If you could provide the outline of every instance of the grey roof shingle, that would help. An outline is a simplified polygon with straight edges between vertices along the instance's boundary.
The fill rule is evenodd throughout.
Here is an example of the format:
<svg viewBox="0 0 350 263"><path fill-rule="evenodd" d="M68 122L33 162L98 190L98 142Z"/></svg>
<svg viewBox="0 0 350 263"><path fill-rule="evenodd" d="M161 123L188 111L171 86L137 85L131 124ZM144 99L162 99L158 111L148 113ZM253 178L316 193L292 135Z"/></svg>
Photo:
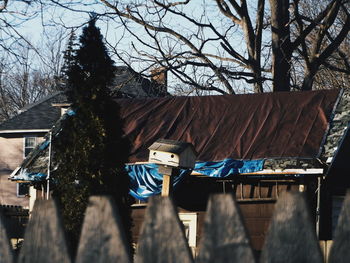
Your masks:
<svg viewBox="0 0 350 263"><path fill-rule="evenodd" d="M50 95L35 103L25 106L21 111L21 113L6 121L0 124L0 133L6 133L6 131L21 130L33 130L42 129L49 130L61 116L61 112L59 107L53 107L52 104L59 103L66 103L67 99L63 92L57 92L51 95ZM148 97L157 97L170 96L162 86L152 81L147 79L125 67L118 66L120 67L116 67L116 74L113 86L111 87L112 96L121 98Z"/></svg>
<svg viewBox="0 0 350 263"><path fill-rule="evenodd" d="M5 133L3 132L14 130L30 130L45 129L49 130L53 125L59 118L61 114L61 111L59 107L53 107L51 104L65 101L66 99L65 95L61 92L57 92L49 96L48 96L41 100L24 108L21 113L6 121L0 124L0 132Z"/></svg>

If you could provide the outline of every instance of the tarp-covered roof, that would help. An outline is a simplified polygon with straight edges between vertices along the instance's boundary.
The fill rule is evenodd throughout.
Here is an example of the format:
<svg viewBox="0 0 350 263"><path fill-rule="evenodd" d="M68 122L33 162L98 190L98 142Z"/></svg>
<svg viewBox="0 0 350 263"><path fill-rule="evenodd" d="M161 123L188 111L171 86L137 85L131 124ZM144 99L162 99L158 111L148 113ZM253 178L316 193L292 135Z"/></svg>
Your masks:
<svg viewBox="0 0 350 263"><path fill-rule="evenodd" d="M277 93L196 97L180 97L149 99L116 99L120 106L121 116L124 120L124 132L131 142L132 147L129 163L142 162L147 162L149 152L148 147L158 139L167 139L189 142L193 144L198 155L196 160L205 162L220 161L225 159L252 160L264 159L264 169L302 169L323 167L327 159L333 156L343 137L344 132L350 119L350 92L335 90L322 91ZM19 173L47 173L47 167L49 139L46 135L46 140L35 148L23 162ZM60 123L69 115L64 115L55 125L52 132L54 138L61 128Z"/></svg>
<svg viewBox="0 0 350 263"><path fill-rule="evenodd" d="M155 141L160 138L191 142L198 154L197 159L201 161L218 161L226 158L241 159L282 158L317 158L319 154L326 135L333 110L339 94L339 90L321 90L323 91L270 93L260 94L230 95L191 97L175 97L144 99L117 99L121 109L121 115L125 123L125 131L133 145L129 162L148 161L148 147Z"/></svg>

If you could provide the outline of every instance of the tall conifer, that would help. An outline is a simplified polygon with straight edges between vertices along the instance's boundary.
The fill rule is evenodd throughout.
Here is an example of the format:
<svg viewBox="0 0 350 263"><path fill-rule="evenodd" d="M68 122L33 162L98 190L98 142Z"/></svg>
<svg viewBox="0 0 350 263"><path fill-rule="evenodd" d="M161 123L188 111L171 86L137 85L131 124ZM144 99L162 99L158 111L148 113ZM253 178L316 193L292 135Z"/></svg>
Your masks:
<svg viewBox="0 0 350 263"><path fill-rule="evenodd" d="M81 45L74 56L74 63L71 63L67 71L67 87L66 92L74 113L62 122L62 128L53 144L55 154L54 162L57 169L52 173L56 186L52 194L58 199L62 209L63 222L73 246L75 249L78 240L85 209L90 195L108 194L114 196L122 216L122 220L130 239L130 227L131 223L130 212L127 204L129 187L129 180L123 166L127 161L129 146L128 142L123 138L122 122L119 116L119 108L111 98L108 87L114 76L113 62L109 56L99 29L95 25L95 19L92 19L84 29L79 41Z"/></svg>
<svg viewBox="0 0 350 263"><path fill-rule="evenodd" d="M72 29L68 40L66 49L63 53L63 64L61 70L60 78L64 85L65 87L65 82L66 84L68 78L67 74L75 62L75 58L77 49L76 36L74 30Z"/></svg>

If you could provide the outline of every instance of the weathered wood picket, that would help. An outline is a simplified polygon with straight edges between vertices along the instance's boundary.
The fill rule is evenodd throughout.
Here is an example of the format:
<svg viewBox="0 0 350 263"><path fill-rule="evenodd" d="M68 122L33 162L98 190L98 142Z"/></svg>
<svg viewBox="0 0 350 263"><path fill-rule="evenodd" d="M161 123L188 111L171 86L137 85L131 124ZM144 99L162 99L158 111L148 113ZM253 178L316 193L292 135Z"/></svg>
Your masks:
<svg viewBox="0 0 350 263"><path fill-rule="evenodd" d="M53 201L37 201L31 218L27 227L23 244L17 262L35 263L50 262L95 262L131 262L117 210L112 200L107 197L91 197L89 205L87 209L80 242L75 260L70 258L66 242L64 238L61 220L56 205ZM324 262L303 194L287 192L278 200L267 238L259 262ZM232 195L212 195L209 201L198 256L195 262L205 263L210 262L220 263L235 262L256 262L238 207ZM170 198L156 197L150 200L135 257L135 263L148 262L194 262L175 208ZM350 258L350 194L348 194L344 203L333 245L330 253L329 262L348 262ZM0 262L9 263L15 262L12 253L1 218L0 219Z"/></svg>

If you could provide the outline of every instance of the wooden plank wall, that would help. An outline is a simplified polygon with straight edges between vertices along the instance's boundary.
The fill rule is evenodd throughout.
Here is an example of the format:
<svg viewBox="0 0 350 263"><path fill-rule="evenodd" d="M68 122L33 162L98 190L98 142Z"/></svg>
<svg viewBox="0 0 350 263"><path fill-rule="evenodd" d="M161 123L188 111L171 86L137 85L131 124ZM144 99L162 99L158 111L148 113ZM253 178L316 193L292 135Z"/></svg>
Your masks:
<svg viewBox="0 0 350 263"><path fill-rule="evenodd" d="M249 236L251 240L253 249L257 251L261 250L263 246L271 219L273 215L276 200L286 191L297 191L300 185L293 183L277 183L267 182L259 183L261 182L253 184L236 184L233 188L233 193L238 201L239 206L242 212L243 219L248 231Z"/></svg>

